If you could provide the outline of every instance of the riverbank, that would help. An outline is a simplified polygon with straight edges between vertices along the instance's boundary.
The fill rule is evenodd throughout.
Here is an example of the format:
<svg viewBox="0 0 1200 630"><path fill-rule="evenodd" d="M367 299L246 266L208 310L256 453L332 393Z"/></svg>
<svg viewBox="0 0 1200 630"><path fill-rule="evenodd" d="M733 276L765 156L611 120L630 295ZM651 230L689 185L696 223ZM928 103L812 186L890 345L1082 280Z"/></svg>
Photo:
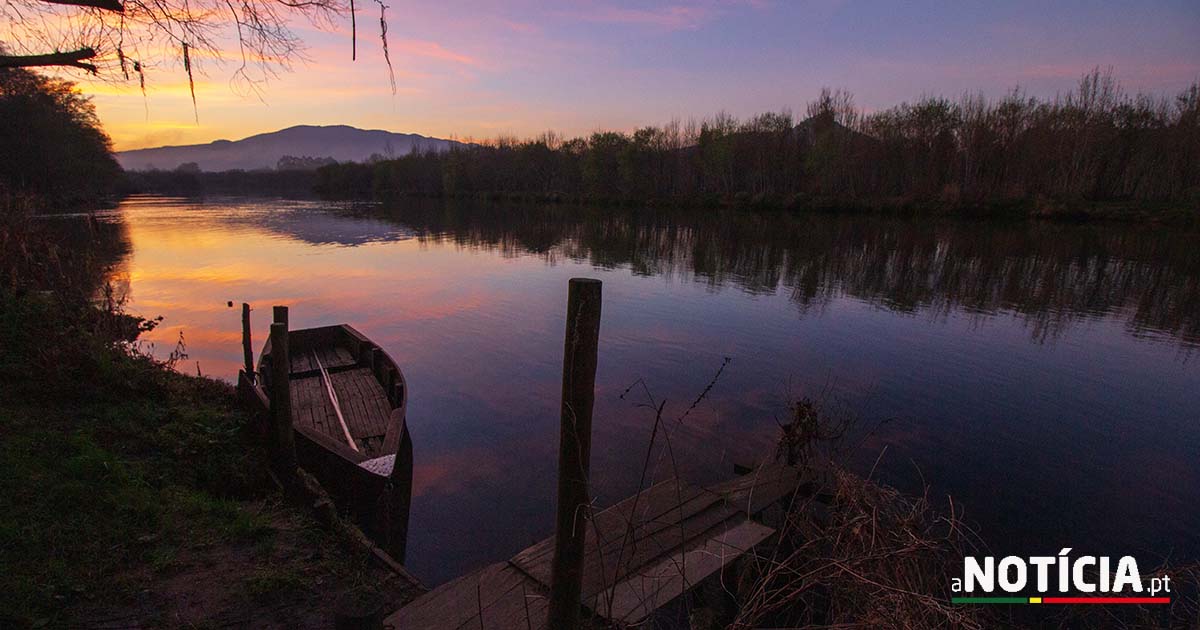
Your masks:
<svg viewBox="0 0 1200 630"><path fill-rule="evenodd" d="M1005 200L965 200L952 195L930 201L898 197L850 199L816 195L793 194L787 195L739 193L665 197L636 197L518 191L377 190L374 183L376 165L348 163L334 167L343 171L363 171L349 178L357 183L340 188L325 181L332 176L326 171L176 173L171 171L131 172L125 174L124 192L131 194L153 194L190 197L219 196L281 197L302 199L321 198L331 201L380 201L393 204L407 199L523 205L572 206L593 208L675 210L701 213L728 210L774 213L870 215L928 219L963 218L1006 221L1098 222L1200 229L1200 201L1178 201L1056 199L1041 197Z"/></svg>
<svg viewBox="0 0 1200 630"><path fill-rule="evenodd" d="M330 627L338 599L349 593L369 593L397 602L411 596L406 585L372 561L369 555L282 498L266 471L264 456L247 432L248 418L238 407L232 386L218 380L185 375L186 349L181 343L168 361L154 360L135 339L157 323L125 315L111 302L98 309L82 299L58 268L81 260L36 238L24 243L31 263L23 269L9 256L0 294L0 470L0 585L0 627L156 627L250 625L258 627ZM4 230L5 245L12 245L12 230ZM48 290L46 280L56 278L59 286Z"/></svg>
<svg viewBox="0 0 1200 630"><path fill-rule="evenodd" d="M785 212L800 215L807 213L861 215L874 215L887 217L936 219L957 218L1006 221L1033 220L1069 222L1105 222L1153 226L1158 225L1200 229L1200 201L1193 203L1177 202L1058 200L1045 198L999 201L970 202L954 199L919 201L900 198L883 198L851 201L819 196L793 195L787 197L745 194L692 198L644 199L566 196L561 194L540 194L497 192L420 194L390 193L379 200L393 203L406 197L476 201L496 203L594 206L620 208L642 207L704 212L722 210L757 212Z"/></svg>

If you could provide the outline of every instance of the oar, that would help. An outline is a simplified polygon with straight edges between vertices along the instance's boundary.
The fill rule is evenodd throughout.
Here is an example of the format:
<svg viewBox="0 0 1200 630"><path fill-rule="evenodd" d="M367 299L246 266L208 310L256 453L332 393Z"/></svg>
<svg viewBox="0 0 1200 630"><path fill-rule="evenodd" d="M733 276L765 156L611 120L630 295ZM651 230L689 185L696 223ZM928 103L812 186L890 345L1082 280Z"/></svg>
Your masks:
<svg viewBox="0 0 1200 630"><path fill-rule="evenodd" d="M315 352L311 355L319 369L322 380L339 421L340 425L349 444L352 449L357 452L359 451L345 421L341 411L337 396L332 386L329 374L320 361Z"/></svg>

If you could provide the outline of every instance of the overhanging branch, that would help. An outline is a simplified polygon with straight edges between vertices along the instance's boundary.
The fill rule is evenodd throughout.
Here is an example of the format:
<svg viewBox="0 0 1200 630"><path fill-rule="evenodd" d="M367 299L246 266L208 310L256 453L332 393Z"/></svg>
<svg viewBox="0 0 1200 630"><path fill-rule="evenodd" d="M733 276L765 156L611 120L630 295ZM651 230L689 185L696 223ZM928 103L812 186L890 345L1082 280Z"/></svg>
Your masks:
<svg viewBox="0 0 1200 630"><path fill-rule="evenodd" d="M98 8L118 12L123 12L123 3L119 0L40 0L49 3L65 5L89 7Z"/></svg>
<svg viewBox="0 0 1200 630"><path fill-rule="evenodd" d="M51 53L47 54L11 56L7 55L0 55L0 68L23 67L66 66L80 68L96 74L97 69L95 65L83 62L83 60L95 58L96 54L93 48L83 48L75 51Z"/></svg>

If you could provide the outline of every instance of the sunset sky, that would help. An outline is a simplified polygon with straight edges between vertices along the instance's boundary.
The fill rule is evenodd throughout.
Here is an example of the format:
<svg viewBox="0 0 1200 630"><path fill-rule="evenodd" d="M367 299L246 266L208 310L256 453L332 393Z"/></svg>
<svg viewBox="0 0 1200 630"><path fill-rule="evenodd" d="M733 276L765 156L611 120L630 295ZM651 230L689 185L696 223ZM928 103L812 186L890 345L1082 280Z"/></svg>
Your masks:
<svg viewBox="0 0 1200 630"><path fill-rule="evenodd" d="M1126 89L1172 94L1200 77L1200 1L1140 2L920 2L704 0L663 3L604 1L557 2L450 0L434 3L392 1L388 31L398 90L393 97L380 50L376 6L359 7L359 61L350 62L349 19L330 31L297 24L310 58L267 84L260 97L230 87L233 66L208 63L197 83L198 117L196 121L182 68L169 65L149 69L146 100L136 87L83 80L118 150L239 138L298 124L342 124L443 137L484 138L505 134L528 136L550 129L573 135L600 129L626 129L725 110L739 116L788 107L799 113L822 86L849 89L861 107L874 110L931 93L955 96L967 91L998 95L1019 84L1032 95L1051 96L1072 86L1080 75L1095 66L1110 67Z"/></svg>

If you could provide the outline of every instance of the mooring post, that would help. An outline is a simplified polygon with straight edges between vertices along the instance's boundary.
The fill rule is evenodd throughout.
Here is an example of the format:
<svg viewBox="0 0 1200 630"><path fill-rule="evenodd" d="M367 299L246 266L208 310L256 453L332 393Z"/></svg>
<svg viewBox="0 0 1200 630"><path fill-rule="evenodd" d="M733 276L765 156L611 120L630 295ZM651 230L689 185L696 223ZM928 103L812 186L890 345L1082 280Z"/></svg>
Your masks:
<svg viewBox="0 0 1200 630"><path fill-rule="evenodd" d="M251 335L250 312L250 307L248 303L242 303L242 339L245 373L252 383L255 379L255 375L253 363L253 353Z"/></svg>
<svg viewBox="0 0 1200 630"><path fill-rule="evenodd" d="M549 628L572 630L579 628L585 539L589 505L588 482L590 463L590 443L603 283L596 279L573 278L569 282L562 388L556 529L548 619Z"/></svg>
<svg viewBox="0 0 1200 630"><path fill-rule="evenodd" d="M277 323L281 323L285 325L285 328L289 323L289 310L287 306L273 306L273 322Z"/></svg>
<svg viewBox="0 0 1200 630"><path fill-rule="evenodd" d="M271 323L270 332L271 353L270 406L272 425L271 447L275 465L283 483L290 484L295 476L296 460L291 411L290 384L290 363L287 324L282 322ZM279 308L283 308L283 316L286 321L286 307L276 307L276 318L280 314Z"/></svg>

